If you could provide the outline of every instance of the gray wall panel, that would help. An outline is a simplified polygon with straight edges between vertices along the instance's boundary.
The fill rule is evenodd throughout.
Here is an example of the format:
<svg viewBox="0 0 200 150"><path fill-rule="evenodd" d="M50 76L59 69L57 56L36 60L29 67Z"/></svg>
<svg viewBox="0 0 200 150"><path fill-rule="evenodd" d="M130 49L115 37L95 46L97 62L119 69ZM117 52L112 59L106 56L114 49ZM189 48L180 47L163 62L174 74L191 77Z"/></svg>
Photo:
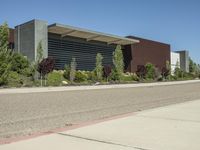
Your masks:
<svg viewBox="0 0 200 150"><path fill-rule="evenodd" d="M47 44L47 22L38 20L33 20L20 25L19 25L15 27L15 36L14 34L15 40L15 51L18 52L22 53L25 56L31 61L35 61L36 60L37 50L38 45L40 41L42 41L42 45L44 52L44 57L47 57L48 55L47 49L48 51Z"/></svg>
<svg viewBox="0 0 200 150"><path fill-rule="evenodd" d="M185 51L177 51L180 55L180 68L186 72L189 72L189 52L184 50Z"/></svg>

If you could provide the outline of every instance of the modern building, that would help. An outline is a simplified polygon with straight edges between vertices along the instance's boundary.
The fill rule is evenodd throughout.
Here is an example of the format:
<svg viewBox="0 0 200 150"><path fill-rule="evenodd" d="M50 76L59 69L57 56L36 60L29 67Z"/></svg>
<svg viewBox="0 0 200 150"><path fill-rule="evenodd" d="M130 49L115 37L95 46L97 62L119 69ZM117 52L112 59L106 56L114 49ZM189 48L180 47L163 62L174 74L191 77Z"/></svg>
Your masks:
<svg viewBox="0 0 200 150"><path fill-rule="evenodd" d="M95 66L95 59L97 53L101 53L104 57L103 62L104 65L112 65L112 56L113 52L118 44L121 45L123 50L125 45L135 44L139 42L139 40L133 39L102 33L74 27L65 25L58 24L56 23L51 25L47 25L47 22L38 20L33 20L26 23L19 25L15 27L15 50L27 56L31 61L36 60L36 51L40 41L44 50L44 57L53 57L56 63L55 65L56 69L63 69L65 64L70 64L72 57L76 58L77 64L77 69L84 70L93 70Z"/></svg>
<svg viewBox="0 0 200 150"><path fill-rule="evenodd" d="M179 51L171 52L171 71L173 75L174 72L176 67L177 67L186 72L189 72L189 52L185 50L181 50L183 51Z"/></svg>
<svg viewBox="0 0 200 150"><path fill-rule="evenodd" d="M172 63L172 69L175 63L174 59L180 60L180 67L187 71L189 67L188 62L188 52L184 51L177 53L170 53L170 45L168 44L132 36L123 37L89 30L56 23L49 26L46 21L38 20L33 20L16 26L14 30L10 30L11 35L10 43L14 43L15 51L19 52L26 56L31 61L36 60L37 54L37 48L40 42L44 51L44 57L51 57L55 59L55 69L63 69L66 64L70 64L72 57L76 58L77 64L77 69L82 70L93 70L95 66L95 60L97 52L103 54L103 65L112 65L112 55L117 45L121 45L124 57L125 71L133 72L137 71L138 66L148 64L146 63L151 63L161 70L164 67L166 67L166 62L168 61Z"/></svg>

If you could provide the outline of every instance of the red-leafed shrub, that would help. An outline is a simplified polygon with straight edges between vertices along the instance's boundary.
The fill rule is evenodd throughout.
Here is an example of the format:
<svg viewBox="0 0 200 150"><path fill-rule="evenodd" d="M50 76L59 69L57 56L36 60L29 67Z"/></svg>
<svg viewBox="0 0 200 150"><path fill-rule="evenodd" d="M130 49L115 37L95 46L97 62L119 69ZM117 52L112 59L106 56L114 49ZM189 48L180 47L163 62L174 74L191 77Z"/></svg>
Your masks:
<svg viewBox="0 0 200 150"><path fill-rule="evenodd" d="M147 72L146 67L143 65L138 65L137 67L137 71L136 72L137 76L141 78L142 79L144 79Z"/></svg>
<svg viewBox="0 0 200 150"><path fill-rule="evenodd" d="M170 70L165 67L163 67L162 70L162 74L163 78L167 79L166 78L170 75Z"/></svg>
<svg viewBox="0 0 200 150"><path fill-rule="evenodd" d="M54 59L49 57L50 58L46 58L42 60L39 64L37 69L38 71L41 75L42 76L44 76L53 71L55 63L55 60Z"/></svg>
<svg viewBox="0 0 200 150"><path fill-rule="evenodd" d="M107 78L111 75L112 69L111 65L105 65L103 68L103 74L105 78Z"/></svg>

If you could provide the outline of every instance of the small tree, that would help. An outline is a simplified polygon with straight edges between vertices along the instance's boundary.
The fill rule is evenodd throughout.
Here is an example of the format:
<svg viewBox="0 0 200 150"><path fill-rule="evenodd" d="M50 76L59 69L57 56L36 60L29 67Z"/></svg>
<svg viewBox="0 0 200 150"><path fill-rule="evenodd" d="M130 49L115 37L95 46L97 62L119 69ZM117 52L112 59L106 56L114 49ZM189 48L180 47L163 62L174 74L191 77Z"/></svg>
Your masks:
<svg viewBox="0 0 200 150"><path fill-rule="evenodd" d="M198 74L198 78L200 78L200 64L198 64L197 67Z"/></svg>
<svg viewBox="0 0 200 150"><path fill-rule="evenodd" d="M96 63L95 72L97 81L101 81L102 80L103 72L103 68L102 64L103 56L99 53L97 53L96 58Z"/></svg>
<svg viewBox="0 0 200 150"><path fill-rule="evenodd" d="M37 47L37 52L36 61L38 65L43 59L44 58L43 53L42 41L40 41Z"/></svg>
<svg viewBox="0 0 200 150"><path fill-rule="evenodd" d="M8 80L8 77L11 70L12 65L11 61L12 59L12 52L8 50L5 50L5 48L0 48L0 85L4 85L7 84Z"/></svg>
<svg viewBox="0 0 200 150"><path fill-rule="evenodd" d="M76 64L76 59L74 58L73 57L70 65L70 80L73 84L75 78L76 70L77 62Z"/></svg>
<svg viewBox="0 0 200 150"><path fill-rule="evenodd" d="M195 78L199 76L199 71L200 73L199 69L199 65L194 62L190 57L189 59L189 72L192 76L193 74L193 78L194 76Z"/></svg>
<svg viewBox="0 0 200 150"><path fill-rule="evenodd" d="M50 58L46 58L44 59L40 62L38 66L38 70L36 70L40 73L41 77L41 85L42 87L42 82L43 76L45 80L46 75L51 72L53 71L55 62L54 59ZM45 86L46 84L46 79L45 81Z"/></svg>
<svg viewBox="0 0 200 150"><path fill-rule="evenodd" d="M7 49L8 48L8 44L9 32L8 24L6 22L4 23L2 24L4 25L0 25L0 46L2 49L0 50L4 49Z"/></svg>
<svg viewBox="0 0 200 150"><path fill-rule="evenodd" d="M113 53L113 60L114 68L113 72L115 75L115 80L121 80L122 78L122 76L124 72L124 65L123 54L121 48L120 44L119 46L118 44L114 52Z"/></svg>
<svg viewBox="0 0 200 150"><path fill-rule="evenodd" d="M42 41L40 41L37 47L36 60L33 62L32 62L31 66L33 71L34 77L34 79L38 80L40 71L39 73L37 72L38 70L39 65L44 58L43 55Z"/></svg>
<svg viewBox="0 0 200 150"><path fill-rule="evenodd" d="M13 53L12 51L8 49L8 43L9 29L7 23L2 24L4 25L0 25L0 85L2 85L6 84L8 80L8 76L11 70L12 64L12 59Z"/></svg>

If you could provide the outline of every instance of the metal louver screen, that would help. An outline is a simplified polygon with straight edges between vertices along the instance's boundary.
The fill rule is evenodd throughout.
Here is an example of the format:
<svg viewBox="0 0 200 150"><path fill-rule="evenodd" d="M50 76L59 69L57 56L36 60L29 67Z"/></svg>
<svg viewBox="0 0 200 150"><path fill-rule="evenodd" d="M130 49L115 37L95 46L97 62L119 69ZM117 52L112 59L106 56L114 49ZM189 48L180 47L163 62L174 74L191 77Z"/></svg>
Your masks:
<svg viewBox="0 0 200 150"><path fill-rule="evenodd" d="M48 56L54 58L56 62L55 67L57 69L63 69L65 65L66 64L70 64L72 57L76 58L77 66L77 70L87 70L91 71L95 68L96 56L97 53L101 53L103 56L103 65L112 65L112 54L116 46L112 45L108 45L103 43L97 43L89 42L82 40L71 38L56 38L56 36L53 36L49 35L48 42Z"/></svg>

